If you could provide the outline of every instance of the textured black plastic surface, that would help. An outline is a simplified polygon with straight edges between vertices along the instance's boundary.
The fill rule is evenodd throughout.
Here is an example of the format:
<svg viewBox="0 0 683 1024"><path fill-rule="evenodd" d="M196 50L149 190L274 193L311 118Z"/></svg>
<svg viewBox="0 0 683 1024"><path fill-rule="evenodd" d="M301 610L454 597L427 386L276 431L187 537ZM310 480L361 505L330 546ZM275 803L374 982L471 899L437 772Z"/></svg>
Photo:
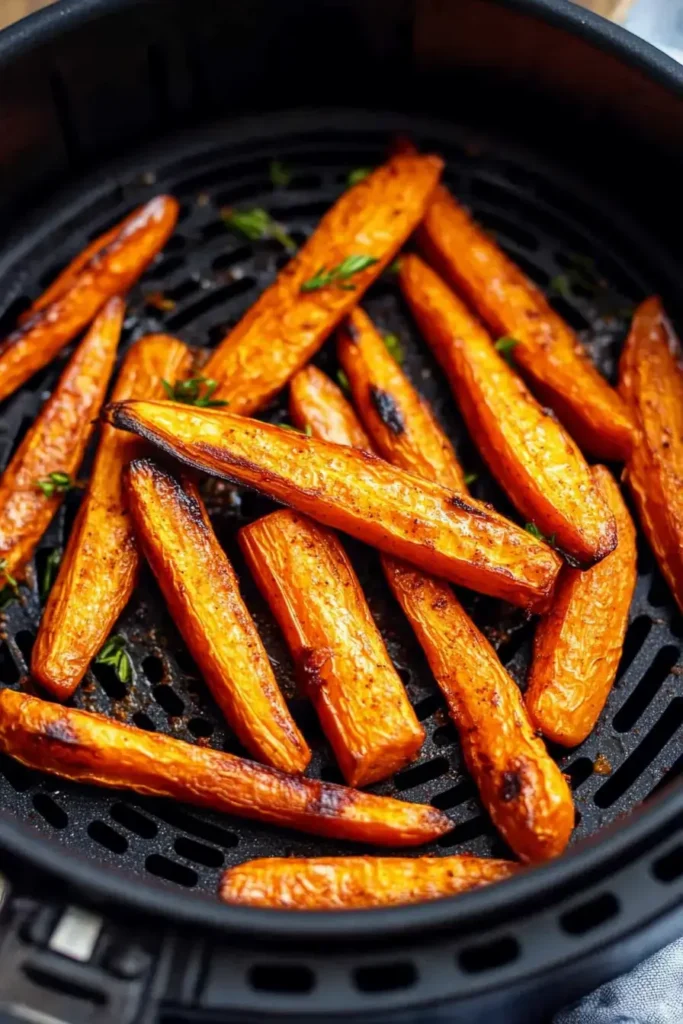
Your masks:
<svg viewBox="0 0 683 1024"><path fill-rule="evenodd" d="M286 256L275 241L252 243L225 228L219 208L265 206L300 243L343 189L350 170L379 163L393 131L408 131L424 147L442 152L449 162L445 180L531 276L550 293L557 308L580 331L602 369L611 377L634 303L653 290L673 298L663 259L618 211L531 156L429 121L339 113L335 116L262 119L245 132L224 126L202 137L183 139L115 168L92 189L54 205L55 224L43 224L14 265L3 322L4 329L76 251L135 204L161 190L174 192L184 204L178 229L167 248L131 295L125 343L151 330L166 330L199 347L216 343L284 264ZM156 801L77 786L41 777L2 757L0 761L0 804L52 837L102 862L174 885L214 894L221 869L254 856L346 852L350 847ZM683 625L643 543L637 590L619 678L595 733L578 750L557 755L574 786L579 819L576 842L638 805L670 775L678 774L683 705L680 662ZM74 699L77 705L186 739L238 751L166 612L153 582L147 577L119 625L135 664L135 685L125 688L106 669L96 668ZM366 594L429 738L417 763L374 790L436 804L452 817L457 827L430 851L505 854L462 767L457 737L420 650L384 585L375 554L355 542L348 542ZM241 563L234 540L235 529L273 506L251 493L211 486L207 493L214 523L240 573L246 599L257 621L280 682L314 750L312 773L336 781L340 778L308 704L296 695L290 660L279 633ZM453 436L466 470L480 474L473 493L513 513L481 464L460 423L445 382L414 327L389 274L369 294L364 305L382 328L401 336L408 372ZM467 600L517 682L523 684L533 627L518 612L472 595ZM23 607L15 604L6 610L6 638L0 649L0 682L15 686L23 677L41 609L35 587ZM59 374L60 363L49 368L0 410L0 455L3 466ZM78 502L70 497L37 555L36 576L40 581L48 551L61 546ZM282 159L294 172L288 188L272 187L268 163ZM317 360L330 373L336 372L330 343ZM148 298L158 292L175 306L161 313ZM276 421L287 418L283 403L276 403L267 415Z"/></svg>

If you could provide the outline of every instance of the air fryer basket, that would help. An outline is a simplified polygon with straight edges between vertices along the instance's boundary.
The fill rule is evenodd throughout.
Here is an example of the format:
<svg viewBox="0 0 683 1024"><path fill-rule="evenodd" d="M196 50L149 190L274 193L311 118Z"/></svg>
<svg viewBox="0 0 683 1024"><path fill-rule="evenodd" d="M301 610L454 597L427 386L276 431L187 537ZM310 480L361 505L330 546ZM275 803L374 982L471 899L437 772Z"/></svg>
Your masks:
<svg viewBox="0 0 683 1024"><path fill-rule="evenodd" d="M217 881L223 868L256 856L346 853L358 848L155 800L80 786L40 775L0 756L0 861L13 887L3 911L6 932L0 960L0 1004L44 1006L60 1021L155 1020L157 1000L178 1007L167 1020L226 1019L223 1013L379 1014L456 999L460 1021L486 1020L503 1006L506 1021L524 1020L629 963L674 932L683 882L679 786L666 786L683 772L683 622L644 542L639 547L638 583L617 682L594 734L575 751L553 751L571 780L577 807L576 854L494 889L429 906L332 917L235 910L216 904ZM562 100L539 92L538 111L529 116L530 84L517 82L519 107L497 95L479 72L452 71L459 101L444 112L445 68L427 89L410 61L420 37L434 69L443 63L442 43L425 29L425 8L436 24L452 8L463 53L468 33L507 31L512 17L519 34L548 31L546 46L559 44L540 14L572 27L572 13L560 3L399 5L394 15L382 4L339 3L345 33L331 47L360 49L381 107L349 85L353 106L342 107L334 87L318 101L314 83L301 92L296 68L268 105L256 80L246 103L223 102L234 114L201 128L216 93L210 84L221 42L238 62L237 29L250 40L237 73L247 84L258 60L256 26L236 20L211 28L212 4L194 4L193 21L174 3L66 3L60 38L49 14L28 22L26 39L14 38L7 80L23 83L27 103L20 129L31 134L30 109L62 133L63 167L37 213L18 200L34 182L6 168L15 234L0 253L2 334L72 255L132 207L163 190L183 203L179 225L168 245L130 296L123 347L151 330L176 334L194 346L215 345L288 259L275 241L251 242L228 231L219 214L223 206L264 206L301 242L345 186L350 170L380 163L393 134L406 134L447 159L446 181L584 337L596 362L611 379L634 304L653 291L679 316L680 273L672 261L666 220L658 224L672 167L662 168L660 193L638 210L628 192L666 139L637 143L627 169L594 124L580 136L596 161L591 176L552 121L541 139L531 131L541 111L570 119ZM434 804L456 821L455 830L424 852L506 855L462 765L458 740L426 662L383 582L375 553L352 541L347 542L371 606L428 737L418 762L373 790ZM187 740L239 752L148 575L119 624L135 667L135 682L126 688L107 667L95 666L73 703ZM206 490L213 522L240 574L244 592L292 709L314 750L311 774L341 781L310 706L297 694L287 648L238 555L235 530L274 506L252 493L214 484ZM445 383L388 274L367 295L365 306L381 327L402 337L408 373L450 431L466 469L479 475L472 492L514 514L482 465L462 426ZM79 500L70 496L40 547L30 597L5 611L0 658L1 685L23 686L41 608L39 585L49 552L64 545ZM533 627L520 612L469 594L467 603L515 679L524 684ZM71 962L48 948L67 901L96 908L108 918L88 963ZM59 374L63 358L38 375L0 408L0 463L4 466ZM410 67L419 89L396 85L399 102L388 103L380 69ZM309 110L236 116L256 98L263 110L293 100ZM277 158L294 170L288 188L273 188L267 168ZM151 145L136 139L150 114L160 141ZM585 43L567 33L561 43L586 61ZM316 362L335 373L333 346L327 345ZM276 422L287 419L285 403L278 401L265 414ZM275 5L264 2L271 42L276 26ZM614 45L594 20L590 29L602 46ZM199 61L199 31L215 48ZM130 57L118 80L112 69L120 53ZM146 79L133 75L142 45ZM46 164L56 157L43 124ZM172 310L159 311L154 292L173 302ZM510 140L508 103L520 124ZM273 79L287 71L275 50ZM297 3L298 25L314 8ZM365 32L354 44L353 17ZM645 800L651 809L625 820ZM109 70L100 80L96 54Z"/></svg>

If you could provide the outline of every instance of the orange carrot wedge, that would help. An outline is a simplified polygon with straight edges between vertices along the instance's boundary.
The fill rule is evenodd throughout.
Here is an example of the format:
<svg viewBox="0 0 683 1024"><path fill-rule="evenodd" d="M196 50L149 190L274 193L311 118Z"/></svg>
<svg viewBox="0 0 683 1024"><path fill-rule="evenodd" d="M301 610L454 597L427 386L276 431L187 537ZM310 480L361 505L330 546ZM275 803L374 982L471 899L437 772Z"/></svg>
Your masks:
<svg viewBox="0 0 683 1024"><path fill-rule="evenodd" d="M350 382L357 408L379 454L394 465L424 478L436 481L458 492L466 492L463 473L452 446L427 403L416 391L390 353L369 317L360 308L352 312L340 328L338 350L339 360Z"/></svg>
<svg viewBox="0 0 683 1024"><path fill-rule="evenodd" d="M680 344L658 298L652 297L643 302L636 312L620 363L620 391L634 414L638 428L638 436L626 470L626 479L634 499L641 524L658 561L659 567L683 612L683 366Z"/></svg>
<svg viewBox="0 0 683 1024"><path fill-rule="evenodd" d="M239 543L248 565L283 632L300 675L304 691L312 701L345 778L350 785L361 786L384 779L412 761L424 741L424 734L365 600L360 584L339 540L333 532L288 509L272 513L240 530Z"/></svg>
<svg viewBox="0 0 683 1024"><path fill-rule="evenodd" d="M203 370L206 376L220 382L215 397L228 401L232 412L247 415L264 406L317 351L331 331L381 273L420 221L444 165L438 157L395 156L357 185L345 192L321 221L312 236L213 353Z"/></svg>
<svg viewBox="0 0 683 1024"><path fill-rule="evenodd" d="M618 543L614 551L596 566L583 572L566 566L562 571L551 611L541 620L537 629L526 697L526 706L533 725L549 739L566 746L574 746L582 742L592 731L610 692L621 657L630 606L636 583L636 538L635 529L616 482L604 466L595 466L593 472L617 521Z"/></svg>
<svg viewBox="0 0 683 1024"><path fill-rule="evenodd" d="M71 358L51 395L16 451L0 481L0 556L3 560L4 571L9 577L21 574L70 486L81 462L104 398L115 359L125 307L122 299L114 298L108 302Z"/></svg>
<svg viewBox="0 0 683 1024"><path fill-rule="evenodd" d="M550 412L541 407L495 347L484 329L438 275L417 256L408 255L401 259L400 282L420 328L448 376L471 435L490 468L519 510L546 536L556 538L557 547L582 566L592 565L613 550L616 544L616 524L592 478L590 469L576 445Z"/></svg>
<svg viewBox="0 0 683 1024"><path fill-rule="evenodd" d="M46 306L39 299L37 311L0 344L0 402L54 358L64 345L73 339L92 319L108 298L128 290L163 246L173 230L178 216L178 203L170 196L159 196L137 210L122 223L115 237L104 248L96 250L87 262L78 264L78 272L68 269L51 287L52 301Z"/></svg>
<svg viewBox="0 0 683 1024"><path fill-rule="evenodd" d="M130 506L138 540L155 575L172 616L223 714L245 748L258 760L287 772L303 772L310 759L310 751L294 722L276 682L271 665L256 628L241 597L236 574L218 542L194 482L186 478L182 483L148 459L133 461L126 471Z"/></svg>
<svg viewBox="0 0 683 1024"><path fill-rule="evenodd" d="M124 494L122 472L129 461L145 450L139 438L104 425L87 491L70 535L57 577L49 596L32 653L32 675L55 697L66 700L78 686L132 594L137 581L140 559ZM190 367L191 353L181 341L162 335L150 335L136 342L126 354L113 390L112 399L119 401L132 397L162 397L162 379L173 380Z"/></svg>
<svg viewBox="0 0 683 1024"><path fill-rule="evenodd" d="M267 858L250 861L227 870L221 879L219 893L221 900L229 904L290 910L339 910L410 904L454 895L508 878L519 870L519 866L509 861L468 856L432 857L368 857L350 856L319 858Z"/></svg>
<svg viewBox="0 0 683 1024"><path fill-rule="evenodd" d="M313 436L338 444L349 444L353 447L370 450L371 444L366 433L359 423L355 414L343 396L340 388L324 373L312 365L308 365L293 377L290 386L289 409L293 424L302 430L306 430Z"/></svg>
<svg viewBox="0 0 683 1024"><path fill-rule="evenodd" d="M214 749L189 744L166 735L144 731L94 714L53 704L7 689L0 690L0 750L32 768L75 781L169 798L231 814L340 839L395 846L414 846L434 840L453 828L447 816L432 807L400 801L284 773Z"/></svg>
<svg viewBox="0 0 683 1024"><path fill-rule="evenodd" d="M532 608L547 607L561 562L549 547L481 503L465 499L440 486L395 469L369 453L325 442L285 429L218 410L200 409L170 403L128 402L110 405L106 415L115 426L138 433L185 463L226 479L237 480L320 521L468 587Z"/></svg>
<svg viewBox="0 0 683 1024"><path fill-rule="evenodd" d="M471 303L496 337L510 336L518 341L510 355L533 383L534 390L552 407L575 439L587 451L605 460L623 460L628 457L634 438L633 421L625 404L592 364L575 332L551 307L538 287L532 283L484 230L478 226L445 187L439 186L434 193L417 237L429 259Z"/></svg>
<svg viewBox="0 0 683 1024"><path fill-rule="evenodd" d="M531 726L519 690L498 659L492 647L468 617L449 585L385 554L381 560L388 583L422 646L435 678L446 699L450 715L458 729L465 760L491 818L514 852L525 861L539 861L561 854L568 841L574 821L572 798L566 781ZM414 420L410 416L412 387L398 367L392 371L391 395L405 416L406 432L415 448L414 462L421 456L423 472L433 477L444 472L443 459L437 460L438 469L429 460L433 445L421 446L421 408ZM362 349L356 353L351 389L360 408L367 404L366 380L371 369L361 370ZM337 426L344 414L348 421L355 414L340 392L329 421ZM378 436L382 436L385 424L370 416ZM313 433L324 430L324 420L318 415ZM301 412L305 417L305 395L300 388ZM460 470L452 453L451 475ZM379 364L381 352L372 346ZM364 334L374 329L369 321ZM382 344L387 360L392 358Z"/></svg>

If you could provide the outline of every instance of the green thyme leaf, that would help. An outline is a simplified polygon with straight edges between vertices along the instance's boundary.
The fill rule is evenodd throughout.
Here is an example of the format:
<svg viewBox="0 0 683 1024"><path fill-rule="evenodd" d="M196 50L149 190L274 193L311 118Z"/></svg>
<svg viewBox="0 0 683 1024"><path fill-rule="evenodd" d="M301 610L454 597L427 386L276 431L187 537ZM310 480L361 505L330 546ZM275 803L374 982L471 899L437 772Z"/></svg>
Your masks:
<svg viewBox="0 0 683 1024"><path fill-rule="evenodd" d="M400 257L396 257L388 266L386 269L387 274L395 275L399 273L401 266L401 262Z"/></svg>
<svg viewBox="0 0 683 1024"><path fill-rule="evenodd" d="M17 599L17 595L10 586L7 585L0 590L0 611L2 611Z"/></svg>
<svg viewBox="0 0 683 1024"><path fill-rule="evenodd" d="M372 168L362 167L354 169L350 172L347 178L347 185L351 187L356 185L367 178L372 172Z"/></svg>
<svg viewBox="0 0 683 1024"><path fill-rule="evenodd" d="M131 659L125 647L125 639L119 635L114 635L107 640L96 659L97 664L106 665L112 668L121 682L126 684L133 679L133 668Z"/></svg>
<svg viewBox="0 0 683 1024"><path fill-rule="evenodd" d="M545 536L535 524L530 522L525 524L524 529L536 539L544 542L553 547L555 546L556 538L556 534L553 534L548 537Z"/></svg>
<svg viewBox="0 0 683 1024"><path fill-rule="evenodd" d="M77 489L77 485L67 473L60 471L53 471L44 478L35 481L36 486L46 497L50 498L56 493L65 493L73 489Z"/></svg>
<svg viewBox="0 0 683 1024"><path fill-rule="evenodd" d="M520 342L515 338L510 336L503 336L495 342L494 348L501 354L505 356L513 350Z"/></svg>
<svg viewBox="0 0 683 1024"><path fill-rule="evenodd" d="M304 431L306 435L307 436L311 437L313 434L311 424L307 423Z"/></svg>
<svg viewBox="0 0 683 1024"><path fill-rule="evenodd" d="M338 383L342 390L349 392L350 390L350 384L347 376L344 371L340 369L337 371L336 378Z"/></svg>
<svg viewBox="0 0 683 1024"><path fill-rule="evenodd" d="M355 285L347 283L349 278L362 271L376 264L379 259L367 255L357 254L348 256L338 265L328 270L323 266L318 269L313 277L302 283L300 288L301 292L312 292L331 285L336 285L343 290L355 290Z"/></svg>
<svg viewBox="0 0 683 1024"><path fill-rule="evenodd" d="M7 558L0 558L0 577L4 578L6 585L4 591L9 589L15 598L19 598L19 590L18 583L15 577L9 573L7 566Z"/></svg>
<svg viewBox="0 0 683 1024"><path fill-rule="evenodd" d="M269 174L271 182L274 187L280 187L285 188L290 184L292 177L291 169L280 160L271 160L269 167Z"/></svg>
<svg viewBox="0 0 683 1024"><path fill-rule="evenodd" d="M476 482L478 478L478 474L474 473L467 473L464 478L464 483L468 486Z"/></svg>
<svg viewBox="0 0 683 1024"><path fill-rule="evenodd" d="M40 596L42 601L45 601L52 587L57 575L62 556L62 549L58 548L51 551L47 558L40 586Z"/></svg>
<svg viewBox="0 0 683 1024"><path fill-rule="evenodd" d="M163 378L162 385L167 396L170 400L196 406L200 408L215 408L228 406L229 402L212 398L218 386L218 382L214 379L199 376L186 380L178 380L172 385Z"/></svg>
<svg viewBox="0 0 683 1024"><path fill-rule="evenodd" d="M272 238L279 242L285 249L292 252L296 251L296 243L280 224L265 210L261 208L240 211L229 208L223 208L220 215L227 227L237 231L253 241Z"/></svg>
<svg viewBox="0 0 683 1024"><path fill-rule="evenodd" d="M552 278L549 284L549 290L551 294L556 295L568 301L573 300L573 294L569 274L561 273Z"/></svg>
<svg viewBox="0 0 683 1024"><path fill-rule="evenodd" d="M392 333L384 335L383 339L386 347L389 353L399 365L402 365L404 358L404 353L402 345L397 335Z"/></svg>

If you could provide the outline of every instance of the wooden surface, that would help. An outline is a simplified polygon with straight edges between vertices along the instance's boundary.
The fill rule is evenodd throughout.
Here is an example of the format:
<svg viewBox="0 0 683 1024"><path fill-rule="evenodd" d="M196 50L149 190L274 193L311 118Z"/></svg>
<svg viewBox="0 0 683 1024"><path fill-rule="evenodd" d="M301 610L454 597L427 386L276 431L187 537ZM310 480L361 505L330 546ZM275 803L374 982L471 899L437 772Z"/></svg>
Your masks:
<svg viewBox="0 0 683 1024"><path fill-rule="evenodd" d="M41 8L56 0L0 0L0 29ZM575 0L583 6L615 20L623 20L635 0Z"/></svg>

